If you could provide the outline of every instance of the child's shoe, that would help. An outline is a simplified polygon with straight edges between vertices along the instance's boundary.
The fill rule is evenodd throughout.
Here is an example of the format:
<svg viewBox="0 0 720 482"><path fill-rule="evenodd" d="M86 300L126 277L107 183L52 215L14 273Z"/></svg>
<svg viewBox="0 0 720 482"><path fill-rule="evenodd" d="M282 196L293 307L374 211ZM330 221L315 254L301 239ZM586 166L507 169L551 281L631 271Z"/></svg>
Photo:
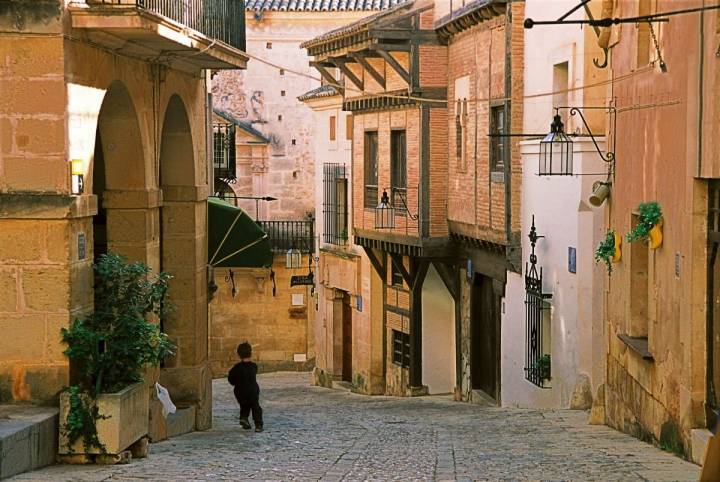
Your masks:
<svg viewBox="0 0 720 482"><path fill-rule="evenodd" d="M247 430L251 428L251 426L247 418L241 417L239 422L242 428Z"/></svg>
<svg viewBox="0 0 720 482"><path fill-rule="evenodd" d="M263 432L263 425L256 425L255 428L255 432Z"/></svg>

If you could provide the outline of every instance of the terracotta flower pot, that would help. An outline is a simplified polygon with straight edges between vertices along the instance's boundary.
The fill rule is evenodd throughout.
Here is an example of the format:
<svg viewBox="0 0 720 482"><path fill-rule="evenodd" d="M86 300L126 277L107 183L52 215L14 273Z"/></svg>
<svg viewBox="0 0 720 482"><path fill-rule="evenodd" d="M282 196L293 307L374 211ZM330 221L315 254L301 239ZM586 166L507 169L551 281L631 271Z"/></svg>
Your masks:
<svg viewBox="0 0 720 482"><path fill-rule="evenodd" d="M614 236L615 250L611 260L614 263L618 263L621 259L621 249L622 237L617 235L615 232Z"/></svg>
<svg viewBox="0 0 720 482"><path fill-rule="evenodd" d="M649 231L649 247L654 250L658 248L662 245L663 240L662 227L663 223L663 219L661 217L654 227Z"/></svg>

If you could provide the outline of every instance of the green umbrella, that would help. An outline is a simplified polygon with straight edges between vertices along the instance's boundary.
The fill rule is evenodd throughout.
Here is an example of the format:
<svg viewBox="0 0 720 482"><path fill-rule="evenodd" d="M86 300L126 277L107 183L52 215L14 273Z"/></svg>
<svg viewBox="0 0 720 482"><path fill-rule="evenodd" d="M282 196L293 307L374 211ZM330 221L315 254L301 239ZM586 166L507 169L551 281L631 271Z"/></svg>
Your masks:
<svg viewBox="0 0 720 482"><path fill-rule="evenodd" d="M271 267L273 256L267 234L262 230L260 226L241 209L219 199L208 198L208 257L210 265L216 267Z"/></svg>

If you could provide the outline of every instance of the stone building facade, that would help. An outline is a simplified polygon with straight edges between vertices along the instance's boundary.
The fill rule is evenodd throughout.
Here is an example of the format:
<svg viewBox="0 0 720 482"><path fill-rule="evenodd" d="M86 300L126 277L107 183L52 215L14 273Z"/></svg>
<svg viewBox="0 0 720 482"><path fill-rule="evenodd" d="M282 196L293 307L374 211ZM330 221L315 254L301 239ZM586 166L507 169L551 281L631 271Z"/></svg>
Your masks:
<svg viewBox="0 0 720 482"><path fill-rule="evenodd" d="M93 259L102 252L113 251L173 275L169 295L177 308L163 328L178 345L177 354L157 373L149 373L148 382L161 381L179 406L196 407L195 428L204 430L211 425L211 381L207 351L207 201L211 167L208 162L209 82L205 70L245 68L242 22L229 24L236 30L221 32L201 32L182 26L183 18L169 19L165 10L140 7L132 3L43 1L39 2L14 2L0 11L0 56L5 60L0 68L0 282L0 323L5 335L0 343L0 402L56 403L59 390L70 382L68 365L59 329L93 310ZM151 408L152 435L161 439L164 428L158 401ZM83 176L84 189L78 189L76 173Z"/></svg>
<svg viewBox="0 0 720 482"><path fill-rule="evenodd" d="M606 294L608 355L605 394L606 423L645 440L652 440L688 454L697 462L701 461L709 434L705 428L716 427L718 372L718 323L717 308L718 184L717 127L717 36L719 20L715 10L687 15L673 16L670 22L616 26L608 31L603 43L610 51L611 77L619 79L613 83L612 95L617 99L616 159L608 227L626 235L638 222L638 205L643 202L658 201L663 213L663 242L656 250L643 241L623 244L622 257L608 285ZM604 2L604 9L612 16L642 15L701 6L701 1L656 1Z"/></svg>

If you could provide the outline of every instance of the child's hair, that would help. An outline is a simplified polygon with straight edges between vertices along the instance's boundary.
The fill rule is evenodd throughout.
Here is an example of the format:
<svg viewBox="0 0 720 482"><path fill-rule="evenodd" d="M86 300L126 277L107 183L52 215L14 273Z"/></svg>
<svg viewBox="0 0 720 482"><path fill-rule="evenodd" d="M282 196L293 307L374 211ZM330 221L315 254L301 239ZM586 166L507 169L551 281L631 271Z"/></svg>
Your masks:
<svg viewBox="0 0 720 482"><path fill-rule="evenodd" d="M240 358L250 358L252 354L252 347L250 343L246 341L238 345L237 349L237 353Z"/></svg>

